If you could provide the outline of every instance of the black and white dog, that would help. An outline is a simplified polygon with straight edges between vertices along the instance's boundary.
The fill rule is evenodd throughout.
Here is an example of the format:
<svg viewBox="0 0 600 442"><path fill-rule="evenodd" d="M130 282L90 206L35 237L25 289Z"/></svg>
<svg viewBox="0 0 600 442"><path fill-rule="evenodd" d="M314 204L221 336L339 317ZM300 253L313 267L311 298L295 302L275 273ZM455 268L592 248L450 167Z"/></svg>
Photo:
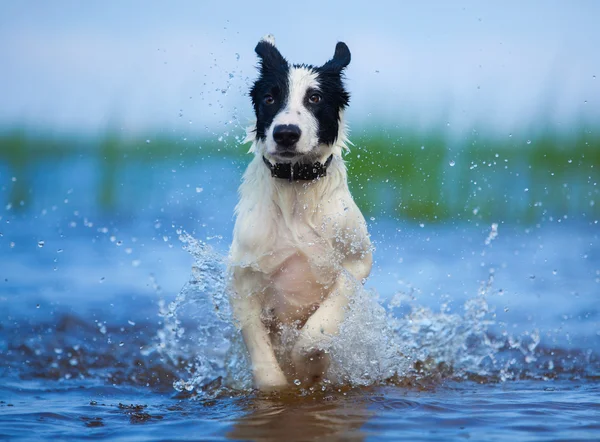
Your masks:
<svg viewBox="0 0 600 442"><path fill-rule="evenodd" d="M255 156L245 172L241 186L229 266L232 283L231 304L250 356L255 384L261 390L284 388L290 382L307 386L326 378L329 365L328 343L338 330L355 289L369 275L372 263L371 246L364 218L350 195L347 183L347 171L342 157L347 141L344 111L350 99L343 83L343 71L352 59L347 44L337 43L333 58L320 67L308 65L290 65L275 46L274 38L268 35L259 42L255 50L260 60L259 75L250 92L257 123L249 129L247 140L253 142L250 150Z"/></svg>

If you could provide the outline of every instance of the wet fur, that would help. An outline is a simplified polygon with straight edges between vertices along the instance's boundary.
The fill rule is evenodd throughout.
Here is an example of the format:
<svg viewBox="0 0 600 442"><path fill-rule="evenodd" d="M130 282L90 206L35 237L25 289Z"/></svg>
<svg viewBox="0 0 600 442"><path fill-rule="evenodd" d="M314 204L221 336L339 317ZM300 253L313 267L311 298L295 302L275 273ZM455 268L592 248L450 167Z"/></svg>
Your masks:
<svg viewBox="0 0 600 442"><path fill-rule="evenodd" d="M229 265L232 284L232 306L249 352L256 387L265 390L282 388L296 380L307 386L326 377L329 364L327 350L329 341L337 332L355 287L368 276L372 264L371 248L364 218L350 195L345 164L341 156L347 142L343 113L350 98L343 84L342 70L350 63L350 52L345 44L338 42L334 57L322 66L298 65L290 66L276 48L271 37L265 37L255 48L260 60L259 76L250 92L257 120L247 134L255 156L245 172L239 191L240 199L236 209L236 221ZM326 176L312 181L288 181L271 177L262 157L274 162L324 162L332 154L333 158ZM279 157L279 146L273 140L273 128L279 124L295 124L303 130L295 149L295 156L292 160ZM316 91L322 96L321 106L315 105L307 98ZM273 104L265 104L264 97L267 93L273 96Z"/></svg>

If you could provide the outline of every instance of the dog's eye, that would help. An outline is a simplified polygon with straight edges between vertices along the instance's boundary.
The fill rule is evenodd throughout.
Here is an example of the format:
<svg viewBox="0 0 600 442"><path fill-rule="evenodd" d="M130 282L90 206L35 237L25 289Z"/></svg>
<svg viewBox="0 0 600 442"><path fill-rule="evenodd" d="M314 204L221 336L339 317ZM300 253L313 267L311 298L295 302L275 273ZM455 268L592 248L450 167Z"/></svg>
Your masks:
<svg viewBox="0 0 600 442"><path fill-rule="evenodd" d="M272 95L268 94L266 94L263 100L266 105L270 105L274 103L275 101L274 97Z"/></svg>
<svg viewBox="0 0 600 442"><path fill-rule="evenodd" d="M321 95L317 93L313 93L309 98L309 101L314 104L315 104L319 103L322 99Z"/></svg>

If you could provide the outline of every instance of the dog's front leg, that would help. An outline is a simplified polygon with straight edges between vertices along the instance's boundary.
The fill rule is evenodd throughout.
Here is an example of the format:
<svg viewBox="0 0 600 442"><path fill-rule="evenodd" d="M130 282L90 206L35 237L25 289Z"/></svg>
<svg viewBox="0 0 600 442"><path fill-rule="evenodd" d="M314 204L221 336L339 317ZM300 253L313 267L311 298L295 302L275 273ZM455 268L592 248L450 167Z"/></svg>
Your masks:
<svg viewBox="0 0 600 442"><path fill-rule="evenodd" d="M250 354L252 365L253 375L256 387L261 390L271 390L283 388L287 385L287 380L275 356L269 334L264 325L260 319L260 309L257 317L247 321L242 326L242 334L246 345Z"/></svg>
<svg viewBox="0 0 600 442"><path fill-rule="evenodd" d="M247 271L234 272L234 285L236 293L232 295L231 300L233 311L241 329L243 338L250 355L254 381L257 388L261 390L273 390L283 388L287 385L287 380L276 358L269 333L262 320L262 307L261 298L258 293L253 293L250 289L252 276Z"/></svg>
<svg viewBox="0 0 600 442"><path fill-rule="evenodd" d="M344 265L344 269L339 275L330 294L307 321L300 331L300 335L294 346L291 356L298 376L302 382L309 385L320 381L325 375L329 367L330 362L329 355L324 351L332 336L337 334L340 325L345 318L346 310L352 294L361 284L362 280L368 276L371 268L371 257L370 253L363 260L350 262Z"/></svg>

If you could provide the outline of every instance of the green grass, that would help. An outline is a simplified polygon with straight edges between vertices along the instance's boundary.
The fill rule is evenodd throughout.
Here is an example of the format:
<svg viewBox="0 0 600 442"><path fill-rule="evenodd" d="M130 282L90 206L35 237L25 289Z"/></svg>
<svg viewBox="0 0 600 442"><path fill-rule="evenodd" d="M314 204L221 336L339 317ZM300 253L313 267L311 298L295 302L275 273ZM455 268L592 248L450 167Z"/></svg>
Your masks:
<svg viewBox="0 0 600 442"><path fill-rule="evenodd" d="M442 130L423 133L406 130L383 131L376 134L363 133L353 136L354 147L347 157L351 188L359 206L370 216L389 216L423 222L474 219L502 221L535 222L545 217L566 217L594 220L600 218L600 136L581 128L557 134L550 129L539 131L537 136L516 135L503 138L473 132L462 140L445 136ZM111 132L101 137L54 137L13 129L0 133L0 165L7 164L11 174L21 176L35 163L85 156L97 159L103 178L98 186L98 200L109 210L114 197L116 170L135 163L156 164L166 160L179 160L196 165L209 158L235 159L243 163L250 159L246 156L247 148L230 137L221 142L216 139L188 139L162 134L141 138L122 138ZM29 189L26 182L12 188L10 200L16 202L26 199Z"/></svg>

